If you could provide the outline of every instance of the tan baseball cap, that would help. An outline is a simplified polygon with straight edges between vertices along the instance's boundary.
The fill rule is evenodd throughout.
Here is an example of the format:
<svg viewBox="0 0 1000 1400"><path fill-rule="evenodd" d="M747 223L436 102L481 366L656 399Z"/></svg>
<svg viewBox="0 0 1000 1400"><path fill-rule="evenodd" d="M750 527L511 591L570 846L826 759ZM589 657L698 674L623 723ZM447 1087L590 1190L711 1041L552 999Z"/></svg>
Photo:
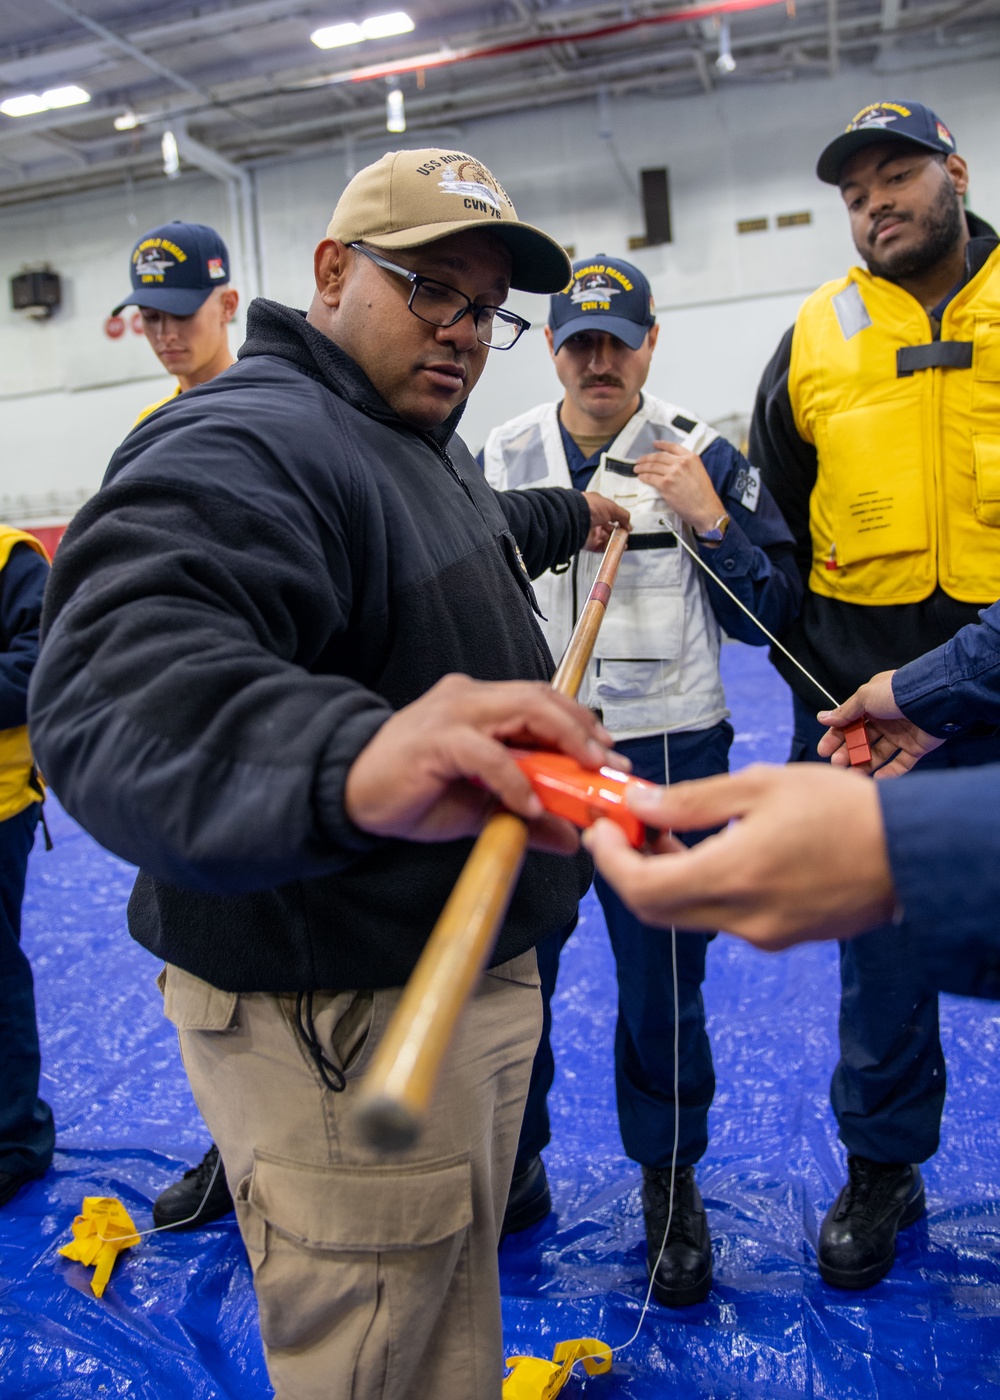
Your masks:
<svg viewBox="0 0 1000 1400"><path fill-rule="evenodd" d="M354 176L339 199L326 234L346 244L366 240L383 249L404 249L422 246L449 235L479 228L494 234L508 247L512 260L511 287L530 292L553 293L562 290L572 278L572 265L563 247L540 230L518 220L512 201L490 171L473 157L462 152L429 148L389 153Z"/></svg>

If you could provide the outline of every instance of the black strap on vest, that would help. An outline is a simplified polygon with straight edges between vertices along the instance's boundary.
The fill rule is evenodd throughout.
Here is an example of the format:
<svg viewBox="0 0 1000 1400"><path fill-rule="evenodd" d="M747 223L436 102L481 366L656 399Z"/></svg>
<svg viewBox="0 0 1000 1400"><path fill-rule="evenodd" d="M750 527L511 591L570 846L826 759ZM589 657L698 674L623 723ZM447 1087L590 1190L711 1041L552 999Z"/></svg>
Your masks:
<svg viewBox="0 0 1000 1400"><path fill-rule="evenodd" d="M667 530L662 532L636 533L631 533L628 538L627 551L632 552L654 549L674 549L678 548L676 536L672 531Z"/></svg>
<svg viewBox="0 0 1000 1400"><path fill-rule="evenodd" d="M920 345L903 347L897 350L897 377L907 377L919 370L934 368L968 369L973 365L973 342L947 341L943 340Z"/></svg>

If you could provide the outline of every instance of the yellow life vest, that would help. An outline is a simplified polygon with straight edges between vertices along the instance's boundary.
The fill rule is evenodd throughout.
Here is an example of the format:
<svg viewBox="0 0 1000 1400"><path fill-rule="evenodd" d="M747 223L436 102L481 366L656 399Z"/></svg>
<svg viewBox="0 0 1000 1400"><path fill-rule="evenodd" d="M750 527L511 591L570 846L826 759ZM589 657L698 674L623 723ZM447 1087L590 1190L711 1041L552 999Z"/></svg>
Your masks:
<svg viewBox="0 0 1000 1400"><path fill-rule="evenodd" d="M26 725L0 730L0 821L8 820L28 808L32 803L44 801L44 791L33 762ZM0 570L6 567L12 548L19 543L27 544L48 561L48 556L42 544L30 534L7 526L0 525Z"/></svg>
<svg viewBox="0 0 1000 1400"><path fill-rule="evenodd" d="M918 302L900 287L855 266L846 278L825 284L806 301L795 324L789 375L790 400L799 435L818 449L818 476L809 507L814 556L808 585L817 594L858 604L905 604L927 599L937 585L958 601L982 605L1000 599L1000 252L999 248L945 309L939 342L932 342L928 316Z"/></svg>
<svg viewBox="0 0 1000 1400"><path fill-rule="evenodd" d="M160 407L171 401L182 393L179 382L170 394L159 400L143 408L132 425L133 429L135 427Z"/></svg>

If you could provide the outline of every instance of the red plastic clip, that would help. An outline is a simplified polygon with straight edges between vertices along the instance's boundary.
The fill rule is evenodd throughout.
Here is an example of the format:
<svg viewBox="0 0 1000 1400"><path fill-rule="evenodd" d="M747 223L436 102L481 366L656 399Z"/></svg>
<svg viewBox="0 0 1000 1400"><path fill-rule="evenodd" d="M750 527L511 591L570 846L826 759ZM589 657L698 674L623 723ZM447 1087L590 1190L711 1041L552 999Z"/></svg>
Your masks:
<svg viewBox="0 0 1000 1400"><path fill-rule="evenodd" d="M645 826L626 803L625 795L630 786L654 789L656 785L607 766L597 771L585 769L573 759L561 753L512 750L518 765L530 780L546 810L569 821L578 827L585 828L601 817L612 819L621 827L633 847L640 849L646 840Z"/></svg>
<svg viewBox="0 0 1000 1400"><path fill-rule="evenodd" d="M843 729L843 733L851 766L858 766L871 763L872 755L865 727L865 718L863 716Z"/></svg>

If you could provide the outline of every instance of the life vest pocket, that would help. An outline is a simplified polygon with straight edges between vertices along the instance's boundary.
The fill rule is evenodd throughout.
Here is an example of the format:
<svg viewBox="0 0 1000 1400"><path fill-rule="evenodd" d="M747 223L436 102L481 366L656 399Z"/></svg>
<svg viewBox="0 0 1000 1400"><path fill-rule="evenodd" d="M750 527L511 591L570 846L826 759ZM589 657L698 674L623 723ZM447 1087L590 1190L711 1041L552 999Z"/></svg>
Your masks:
<svg viewBox="0 0 1000 1400"><path fill-rule="evenodd" d="M659 588L629 587L620 572L595 646L594 657L614 661L671 661L679 659L683 648L684 626L684 602L681 596L666 597Z"/></svg>
<svg viewBox="0 0 1000 1400"><path fill-rule="evenodd" d="M817 447L824 466L815 493L821 495L832 527L838 569L858 562L894 555L926 551L929 547L922 414L919 400L907 392L904 398L828 415L817 423Z"/></svg>
<svg viewBox="0 0 1000 1400"><path fill-rule="evenodd" d="M988 525L1000 526L1000 437L993 435L976 435L973 439L976 490L975 513L978 519Z"/></svg>
<svg viewBox="0 0 1000 1400"><path fill-rule="evenodd" d="M981 318L976 321L974 333L974 345L972 369L974 381L984 381L991 384L1000 381L1000 322Z"/></svg>

